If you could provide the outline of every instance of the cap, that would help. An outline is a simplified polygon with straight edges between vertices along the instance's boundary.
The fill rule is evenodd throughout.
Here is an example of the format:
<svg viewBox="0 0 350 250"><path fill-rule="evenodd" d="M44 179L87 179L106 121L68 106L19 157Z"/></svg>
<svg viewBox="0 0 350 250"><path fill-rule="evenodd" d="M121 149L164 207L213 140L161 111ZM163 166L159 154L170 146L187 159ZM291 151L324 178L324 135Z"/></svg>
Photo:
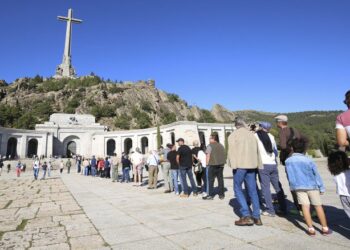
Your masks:
<svg viewBox="0 0 350 250"><path fill-rule="evenodd" d="M274 118L278 121L276 122L288 122L288 117L285 115L279 115Z"/></svg>
<svg viewBox="0 0 350 250"><path fill-rule="evenodd" d="M170 143L169 143L165 145L169 148L173 147L174 146Z"/></svg>
<svg viewBox="0 0 350 250"><path fill-rule="evenodd" d="M271 123L267 122L259 122L260 127L267 130L270 130L272 126Z"/></svg>
<svg viewBox="0 0 350 250"><path fill-rule="evenodd" d="M182 141L183 143L184 141L184 139L183 138L179 138L176 142Z"/></svg>

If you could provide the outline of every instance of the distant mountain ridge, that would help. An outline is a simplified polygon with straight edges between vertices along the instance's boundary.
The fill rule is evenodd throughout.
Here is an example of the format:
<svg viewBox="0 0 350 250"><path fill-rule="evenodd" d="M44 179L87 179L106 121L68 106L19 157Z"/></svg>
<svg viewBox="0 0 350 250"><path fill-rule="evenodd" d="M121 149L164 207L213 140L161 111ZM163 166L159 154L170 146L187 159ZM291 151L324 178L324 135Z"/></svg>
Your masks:
<svg viewBox="0 0 350 250"><path fill-rule="evenodd" d="M139 128L145 128L185 120L214 123L230 123L237 116L243 116L248 122L265 121L274 122L274 118L278 113L263 112L251 110L231 111L219 104L214 105L211 111L195 106L191 106L177 95L157 89L153 80L132 82L115 82L93 75L72 79L45 79L41 76L21 78L9 84L0 79L0 126L19 128L33 129L36 124L46 121L52 113L62 112L66 113L91 114L95 116L97 121L113 130ZM319 148L323 145L330 145L334 137L334 123L336 116L342 111L307 111L303 112L288 113L291 125L299 129L310 137L314 148ZM273 128L272 133L277 134L277 130Z"/></svg>

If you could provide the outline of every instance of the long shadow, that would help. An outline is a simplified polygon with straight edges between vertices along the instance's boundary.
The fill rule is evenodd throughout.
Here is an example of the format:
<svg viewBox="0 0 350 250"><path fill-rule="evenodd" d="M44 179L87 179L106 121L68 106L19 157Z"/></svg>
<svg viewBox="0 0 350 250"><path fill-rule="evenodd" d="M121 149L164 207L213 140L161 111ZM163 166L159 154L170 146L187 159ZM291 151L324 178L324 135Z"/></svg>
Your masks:
<svg viewBox="0 0 350 250"><path fill-rule="evenodd" d="M323 205L326 214L328 225L331 230L339 234L348 239L350 239L350 220L342 209L327 205ZM289 214L283 217L285 219L292 223L298 228L303 231L306 229L301 225L305 223L304 218L299 215L293 215ZM232 208L234 213L239 217L241 217L240 206L237 199L235 198L230 200L229 204ZM290 201L286 199L288 209L294 208L294 204ZM314 221L318 222L318 218L313 218Z"/></svg>

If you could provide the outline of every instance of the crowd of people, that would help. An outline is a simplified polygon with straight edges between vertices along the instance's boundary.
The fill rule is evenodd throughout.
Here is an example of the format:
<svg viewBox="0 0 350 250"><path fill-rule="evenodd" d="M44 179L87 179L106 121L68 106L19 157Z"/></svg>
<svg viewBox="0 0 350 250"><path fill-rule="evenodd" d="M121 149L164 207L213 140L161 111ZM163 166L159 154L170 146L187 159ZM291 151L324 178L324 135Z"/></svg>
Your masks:
<svg viewBox="0 0 350 250"><path fill-rule="evenodd" d="M173 193L182 198L201 195L203 200L213 200L216 195L221 199L225 199L224 174L225 164L232 169L234 193L240 208L240 218L234 224L238 226L263 225L261 215L270 217L285 216L289 213L303 216L308 227L307 232L311 237L316 234L312 219L313 215L310 211L312 205L322 227L321 231L323 235L328 235L332 232L328 227L325 213L322 206L321 195L326 191L321 177L313 160L305 155L308 145L308 140L297 130L288 126L288 118L285 114L275 117L277 126L279 130L279 146L273 135L269 132L273 125L268 122L259 122L257 126L249 127L243 119L239 117L234 120L235 130L228 138L228 150L221 144L217 134L211 134L209 145L201 144L197 141L193 142L194 147L190 148L182 137L177 140L177 145L167 144L165 148L150 151L147 155L143 155L138 147L131 154L123 153L120 158L116 155L103 158L92 156L90 160L79 155L65 161L61 160L59 166L61 175L65 168L69 175L74 164L77 173L87 176L107 178L115 182L127 183L134 182L134 186L145 186L152 191L159 188L161 183L158 179L159 166L162 172L164 193ZM348 91L344 102L349 110L338 116L336 124L337 132L337 139L340 149L330 154L328 160L328 167L336 182L337 190L345 212L350 219L350 179L349 160L345 150L349 145L350 129L350 91ZM285 168L294 205L293 209L287 207L286 196L279 178L277 157ZM50 176L52 161L40 163L39 158L33 161L34 178L38 179L40 166L43 171L42 179L46 178L46 172ZM23 164L19 161L16 167L18 177L23 169ZM148 182L144 181L143 174L148 171ZM275 191L276 197L271 195L270 184ZM219 187L214 188L215 178ZM274 203L278 203L278 209L275 208ZM1 169L4 164L0 161Z"/></svg>

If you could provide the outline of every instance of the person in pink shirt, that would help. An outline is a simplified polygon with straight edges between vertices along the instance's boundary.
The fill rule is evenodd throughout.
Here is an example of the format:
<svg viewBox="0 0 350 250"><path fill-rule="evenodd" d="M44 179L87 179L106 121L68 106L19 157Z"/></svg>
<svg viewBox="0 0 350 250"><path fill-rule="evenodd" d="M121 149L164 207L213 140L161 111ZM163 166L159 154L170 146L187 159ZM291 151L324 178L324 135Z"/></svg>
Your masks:
<svg viewBox="0 0 350 250"><path fill-rule="evenodd" d="M342 113L337 117L336 122L336 134L337 142L339 146L340 150L345 151L346 147L350 146L349 145L350 131L350 90L346 92L345 97L344 104L348 106L348 110Z"/></svg>

